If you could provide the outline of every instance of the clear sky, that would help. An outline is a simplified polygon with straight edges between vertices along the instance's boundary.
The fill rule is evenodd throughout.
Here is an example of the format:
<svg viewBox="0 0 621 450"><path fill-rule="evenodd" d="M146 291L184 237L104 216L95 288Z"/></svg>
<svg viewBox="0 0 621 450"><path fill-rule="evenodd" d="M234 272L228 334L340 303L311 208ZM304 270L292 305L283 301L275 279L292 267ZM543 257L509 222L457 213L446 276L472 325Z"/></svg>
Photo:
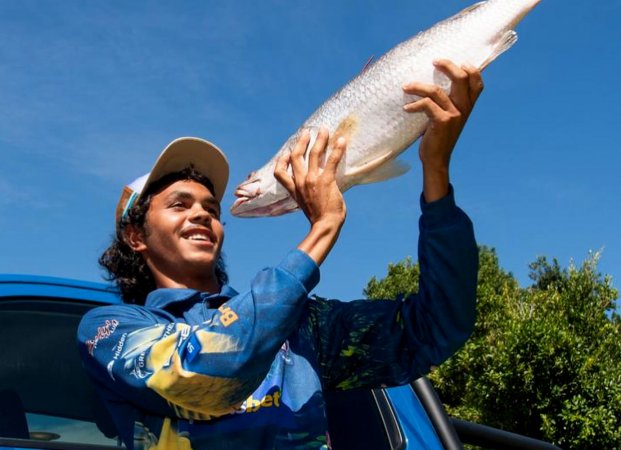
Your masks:
<svg viewBox="0 0 621 450"><path fill-rule="evenodd" d="M464 0L326 1L155 1L0 0L0 271L93 280L102 280L96 261L109 242L114 226L113 212L123 185L146 172L163 147L176 136L202 136L220 145L231 161L231 182L223 205L227 211L233 200L232 188L265 162L325 99L359 72L371 55L378 57L393 46L472 3ZM484 71L485 90L461 138L453 158L452 177L458 202L473 218L478 242L496 248L502 266L528 285L528 264L540 255L558 258L561 264L580 263L593 251L603 249L599 270L612 276L616 287L621 285L620 189L619 185L621 101L619 74L621 67L621 0L545 0L518 26L519 42ZM322 280L315 293L342 299L359 298L370 276L385 276L387 264L416 254L418 201L422 181L415 146L403 155L414 169L401 178L379 184L356 187L345 194L349 214L339 242L322 268ZM275 264L303 237L308 227L302 213L263 219L237 219L226 212L225 252L233 286L243 290L259 268Z"/></svg>

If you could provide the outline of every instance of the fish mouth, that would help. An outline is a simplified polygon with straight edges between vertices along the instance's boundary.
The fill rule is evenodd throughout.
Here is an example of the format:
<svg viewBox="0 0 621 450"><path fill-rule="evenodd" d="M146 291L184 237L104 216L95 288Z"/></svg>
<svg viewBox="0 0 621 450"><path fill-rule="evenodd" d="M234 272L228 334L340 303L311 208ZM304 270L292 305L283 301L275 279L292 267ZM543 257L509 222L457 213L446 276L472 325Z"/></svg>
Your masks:
<svg viewBox="0 0 621 450"><path fill-rule="evenodd" d="M233 215L241 217L246 217L243 212L250 206L246 203L257 197L260 195L260 180L248 180L239 185L234 192L234 194L237 198L231 207L230 210Z"/></svg>
<svg viewBox="0 0 621 450"><path fill-rule="evenodd" d="M244 215L245 204L252 198L248 197L243 197L239 195L238 194L236 190L235 195L241 198L236 199L232 206L231 205L230 212L234 215L240 217L248 217Z"/></svg>
<svg viewBox="0 0 621 450"><path fill-rule="evenodd" d="M260 180L256 179L257 180L249 180L242 183L238 186L234 192L234 195L240 199L250 199L259 196L261 192L260 187Z"/></svg>

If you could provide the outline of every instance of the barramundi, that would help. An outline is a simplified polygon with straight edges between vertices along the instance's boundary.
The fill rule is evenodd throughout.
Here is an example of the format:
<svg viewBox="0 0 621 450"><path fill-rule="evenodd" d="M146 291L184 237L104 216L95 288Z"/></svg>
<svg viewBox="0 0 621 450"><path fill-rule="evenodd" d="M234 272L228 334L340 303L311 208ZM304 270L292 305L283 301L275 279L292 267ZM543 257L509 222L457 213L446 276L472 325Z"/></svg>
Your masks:
<svg viewBox="0 0 621 450"><path fill-rule="evenodd" d="M321 126L326 127L330 133L327 154L340 136L347 140L347 149L337 169L336 180L342 193L355 185L383 181L405 173L409 167L396 158L423 134L429 121L424 112L408 113L402 108L405 104L415 101L418 97L404 93L402 86L413 81L437 85L449 93L451 83L447 76L433 66L433 62L439 59L447 59L459 65L469 65L483 69L516 42L517 35L513 28L535 7L539 0L487 0L470 6L457 14L397 45L376 61L364 68L362 72L323 103L283 145L269 162L252 174L235 189L236 200L231 208L232 215L244 217L275 216L299 209L295 201L273 175L276 163L283 152L290 152L303 129L309 130L311 136L310 149Z"/></svg>

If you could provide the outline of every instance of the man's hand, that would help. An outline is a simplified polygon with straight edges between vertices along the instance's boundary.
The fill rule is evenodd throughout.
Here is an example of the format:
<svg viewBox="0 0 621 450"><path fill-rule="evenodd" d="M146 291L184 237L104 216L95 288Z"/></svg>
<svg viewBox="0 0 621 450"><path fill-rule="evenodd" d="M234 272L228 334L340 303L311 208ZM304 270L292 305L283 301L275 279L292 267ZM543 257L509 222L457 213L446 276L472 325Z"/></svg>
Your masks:
<svg viewBox="0 0 621 450"><path fill-rule="evenodd" d="M426 201L431 202L439 199L448 193L449 185L449 166L451 154L459 136L483 88L483 82L479 70L471 66L465 66L459 67L447 60L439 60L433 64L452 81L451 92L447 95L439 86L413 82L408 84L403 87L404 92L422 97L417 101L405 105L404 109L409 112L424 112L430 120L428 127L422 138L419 149L419 154L423 167L423 194Z"/></svg>
<svg viewBox="0 0 621 450"><path fill-rule="evenodd" d="M336 142L332 151L326 160L325 167L321 168L322 161L324 161L329 140L329 132L323 127L318 133L316 140L308 156L308 167L303 159L307 151L310 139L308 131L304 130L290 154L284 154L277 162L274 175L296 201L308 219L311 225L310 232L297 248L304 251L319 264L323 261L335 243L346 216L346 208L343 197L336 183L336 173L337 167L345 151L346 143L344 138L339 138ZM292 171L290 176L287 170L290 164Z"/></svg>

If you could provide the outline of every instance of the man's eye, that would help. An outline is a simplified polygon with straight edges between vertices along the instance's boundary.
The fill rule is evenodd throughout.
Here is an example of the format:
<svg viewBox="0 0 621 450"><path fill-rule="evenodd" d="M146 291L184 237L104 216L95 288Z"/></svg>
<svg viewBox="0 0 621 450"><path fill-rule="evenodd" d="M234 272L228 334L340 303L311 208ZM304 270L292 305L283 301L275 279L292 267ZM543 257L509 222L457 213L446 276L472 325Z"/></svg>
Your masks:
<svg viewBox="0 0 621 450"><path fill-rule="evenodd" d="M180 209L178 208L183 208L184 206L182 202L174 202L170 205L171 208Z"/></svg>

